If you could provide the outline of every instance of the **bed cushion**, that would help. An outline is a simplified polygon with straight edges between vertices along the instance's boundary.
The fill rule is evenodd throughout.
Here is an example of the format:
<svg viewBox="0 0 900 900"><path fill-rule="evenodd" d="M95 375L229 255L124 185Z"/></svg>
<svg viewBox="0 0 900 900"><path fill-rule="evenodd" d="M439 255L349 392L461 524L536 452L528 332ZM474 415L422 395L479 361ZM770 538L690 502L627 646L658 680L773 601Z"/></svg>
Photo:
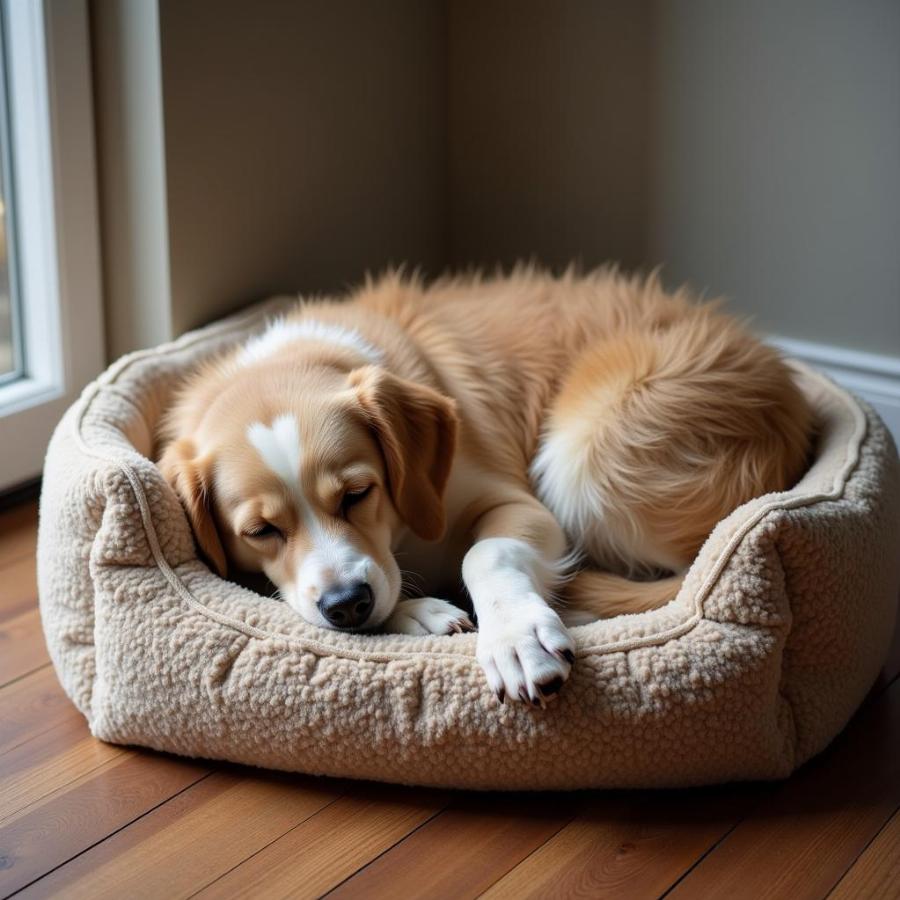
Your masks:
<svg viewBox="0 0 900 900"><path fill-rule="evenodd" d="M873 410L823 377L798 364L798 376L817 413L819 436L814 464L793 491L756 498L719 523L700 552L675 600L661 609L575 628L577 659L570 680L548 709L498 704L475 659L475 635L436 637L340 634L307 624L286 606L218 577L200 560L180 503L153 463L153 431L175 384L196 362L264 328L266 319L294 301L278 298L161 347L124 357L88 388L59 424L48 451L40 510L38 566L41 611L48 646L62 684L97 736L105 741L286 770L415 784L490 789L684 786L733 780L781 778L827 745L848 721L876 677L890 643L900 582L900 466L891 437Z"/></svg>

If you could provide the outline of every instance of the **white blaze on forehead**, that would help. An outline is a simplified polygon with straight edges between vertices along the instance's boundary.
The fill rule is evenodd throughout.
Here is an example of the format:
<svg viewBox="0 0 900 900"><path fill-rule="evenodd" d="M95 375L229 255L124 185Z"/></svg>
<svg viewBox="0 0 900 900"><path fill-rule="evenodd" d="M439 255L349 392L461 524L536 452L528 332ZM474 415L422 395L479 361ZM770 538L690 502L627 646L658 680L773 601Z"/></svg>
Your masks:
<svg viewBox="0 0 900 900"><path fill-rule="evenodd" d="M290 414L282 414L275 418L270 426L256 421L247 427L247 439L256 450L264 463L290 489L295 501L297 510L305 524L312 539L312 548L305 556L296 575L299 586L311 585L320 591L336 581L367 580L372 566L371 559L357 550L339 536L323 526L303 494L300 475L302 447L296 418Z"/></svg>
<svg viewBox="0 0 900 900"><path fill-rule="evenodd" d="M384 361L382 352L368 341L356 330L312 319L290 320L281 318L272 322L265 332L250 339L240 352L238 359L239 364L248 365L260 361L272 355L287 345L297 341L305 340L331 344L356 351L371 364L378 364Z"/></svg>
<svg viewBox="0 0 900 900"><path fill-rule="evenodd" d="M291 414L284 414L275 418L270 427L256 421L247 427L247 439L257 451L265 464L289 487L296 490L300 488L301 443L296 419Z"/></svg>

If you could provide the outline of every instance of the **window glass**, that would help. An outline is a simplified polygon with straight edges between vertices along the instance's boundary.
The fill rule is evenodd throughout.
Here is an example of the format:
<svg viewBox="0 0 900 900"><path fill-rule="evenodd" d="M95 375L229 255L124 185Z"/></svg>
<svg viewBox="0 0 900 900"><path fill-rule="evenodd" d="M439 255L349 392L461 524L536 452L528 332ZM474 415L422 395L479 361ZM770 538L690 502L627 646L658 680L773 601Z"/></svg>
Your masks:
<svg viewBox="0 0 900 900"><path fill-rule="evenodd" d="M13 263L11 226L10 179L11 169L8 110L4 28L0 27L0 381L8 381L21 374L23 360L17 325L20 319L16 305L18 301L14 288Z"/></svg>

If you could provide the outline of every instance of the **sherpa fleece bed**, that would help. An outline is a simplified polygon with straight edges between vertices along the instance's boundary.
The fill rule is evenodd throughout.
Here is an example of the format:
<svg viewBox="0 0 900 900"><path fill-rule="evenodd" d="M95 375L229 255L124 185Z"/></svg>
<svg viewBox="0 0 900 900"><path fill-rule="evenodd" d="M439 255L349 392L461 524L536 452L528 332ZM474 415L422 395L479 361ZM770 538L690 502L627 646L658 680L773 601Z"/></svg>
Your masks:
<svg viewBox="0 0 900 900"><path fill-rule="evenodd" d="M568 683L547 710L497 703L475 659L475 635L436 637L346 635L309 626L286 606L216 576L198 559L188 520L154 463L153 432L175 384L197 361L263 328L267 318L292 302L285 297L118 362L85 391L59 424L48 451L41 502L38 554L40 603L47 643L60 680L98 738L111 742L286 770L405 783L483 789L547 789L675 786L782 777L827 745L844 726L873 682L889 647L900 584L900 478L896 448L875 413L824 378L802 368L799 377L817 412L819 432L815 462L795 489L746 503L716 527L693 565L677 598L662 609L576 627L577 659Z"/></svg>

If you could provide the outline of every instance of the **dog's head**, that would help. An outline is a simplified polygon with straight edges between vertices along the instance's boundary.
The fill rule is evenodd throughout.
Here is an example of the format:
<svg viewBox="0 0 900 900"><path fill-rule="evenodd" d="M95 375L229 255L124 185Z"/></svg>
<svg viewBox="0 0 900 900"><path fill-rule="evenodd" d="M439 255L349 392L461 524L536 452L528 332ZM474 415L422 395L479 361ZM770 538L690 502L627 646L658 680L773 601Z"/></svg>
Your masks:
<svg viewBox="0 0 900 900"><path fill-rule="evenodd" d="M400 595L401 575L392 551L407 528L423 539L437 540L446 529L443 496L452 464L458 424L452 401L433 389L395 376L382 367L369 365L342 372L339 368L272 365L242 370L225 379L201 381L188 388L170 421L172 437L158 465L183 502L202 554L222 576L229 567L265 573L291 607L312 624L359 631L376 627L390 615Z"/></svg>

